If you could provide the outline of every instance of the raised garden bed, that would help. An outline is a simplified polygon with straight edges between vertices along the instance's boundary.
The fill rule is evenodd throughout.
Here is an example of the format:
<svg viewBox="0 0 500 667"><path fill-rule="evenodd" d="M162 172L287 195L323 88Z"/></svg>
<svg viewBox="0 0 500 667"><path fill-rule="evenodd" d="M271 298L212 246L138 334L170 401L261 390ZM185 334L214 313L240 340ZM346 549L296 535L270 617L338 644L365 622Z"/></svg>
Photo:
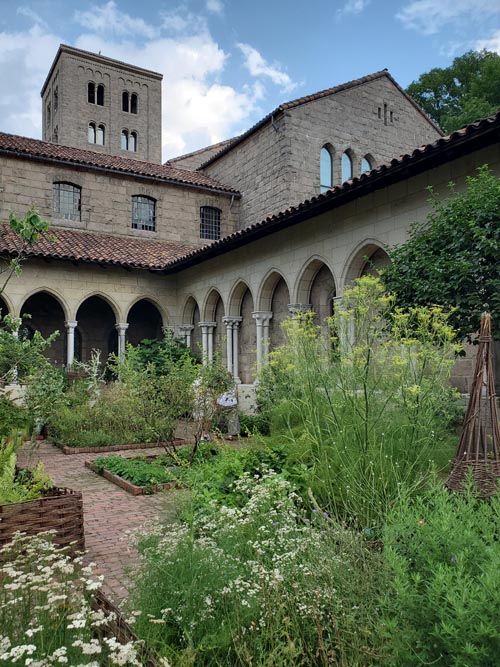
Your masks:
<svg viewBox="0 0 500 667"><path fill-rule="evenodd" d="M149 443L132 443L120 445L113 445L94 447L69 447L64 445L52 443L57 447L66 455L70 455L86 453L107 453L139 449L143 449L172 447L177 447L185 445L186 443L184 439L180 438L171 442Z"/></svg>
<svg viewBox="0 0 500 667"><path fill-rule="evenodd" d="M129 493L135 496L141 495L145 495L173 488L181 488L183 485L176 480L161 483L140 485L134 483L108 470L101 465L97 465L95 461L85 461L85 466L97 474L102 476L109 481L115 484ZM146 458L146 462L151 462L161 457L152 456Z"/></svg>
<svg viewBox="0 0 500 667"><path fill-rule="evenodd" d="M17 531L31 535L50 530L55 530L54 543L60 546L69 546L76 551L84 551L84 531L82 494L67 488L54 487L43 492L41 498L25 501L0 505L0 547L12 540L13 534Z"/></svg>

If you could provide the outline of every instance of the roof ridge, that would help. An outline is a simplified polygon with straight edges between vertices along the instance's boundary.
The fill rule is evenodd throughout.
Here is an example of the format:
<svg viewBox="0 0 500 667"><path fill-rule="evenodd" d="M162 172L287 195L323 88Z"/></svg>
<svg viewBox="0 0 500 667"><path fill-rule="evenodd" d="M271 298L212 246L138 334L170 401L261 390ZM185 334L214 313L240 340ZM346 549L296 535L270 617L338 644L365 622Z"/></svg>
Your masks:
<svg viewBox="0 0 500 667"><path fill-rule="evenodd" d="M176 161L202 153L207 150L228 144L238 139L240 135L217 142L213 144L190 152L176 156L167 160L164 164L169 164Z"/></svg>
<svg viewBox="0 0 500 667"><path fill-rule="evenodd" d="M232 195L240 195L238 191L221 183L211 176L180 167L127 157L75 147L57 144L23 136L0 132L0 152L6 152L21 156L31 155L42 159L53 160L58 160L70 163L78 163L92 168L105 169L120 173L129 173L139 176L153 178L187 186L220 191Z"/></svg>

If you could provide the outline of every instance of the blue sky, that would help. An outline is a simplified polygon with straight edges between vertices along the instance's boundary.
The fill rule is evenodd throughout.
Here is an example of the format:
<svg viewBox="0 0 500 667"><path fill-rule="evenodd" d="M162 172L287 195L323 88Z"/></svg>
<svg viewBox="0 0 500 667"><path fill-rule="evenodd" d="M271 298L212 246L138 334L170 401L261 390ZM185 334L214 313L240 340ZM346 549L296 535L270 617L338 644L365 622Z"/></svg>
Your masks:
<svg viewBox="0 0 500 667"><path fill-rule="evenodd" d="M403 87L432 67L449 65L453 57L473 48L487 48L500 52L500 0L206 0L164 1L98 0L91 2L68 0L33 0L19 3L0 0L0 78L4 87L0 102L0 130L41 138L41 106L39 92L60 42L163 72L163 153L165 159L219 141L244 131L281 102L320 90L387 67Z"/></svg>

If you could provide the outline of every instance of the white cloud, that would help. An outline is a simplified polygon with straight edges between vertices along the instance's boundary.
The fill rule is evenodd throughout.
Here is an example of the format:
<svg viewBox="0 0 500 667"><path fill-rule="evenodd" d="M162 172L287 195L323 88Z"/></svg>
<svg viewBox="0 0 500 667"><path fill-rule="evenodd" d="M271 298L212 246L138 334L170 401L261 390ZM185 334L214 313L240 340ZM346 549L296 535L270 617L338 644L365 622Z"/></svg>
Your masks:
<svg viewBox="0 0 500 667"><path fill-rule="evenodd" d="M86 11L81 11L77 10L74 15L74 20L83 27L99 33L109 33L119 36L139 36L151 39L158 35L158 29L148 24L142 18L134 18L118 9L115 0L110 0L102 6L95 5Z"/></svg>
<svg viewBox="0 0 500 667"><path fill-rule="evenodd" d="M160 72L164 75L162 90L162 127L164 159L220 141L241 132L254 122L252 114L263 113L258 105L265 97L264 78L286 91L295 85L289 76L277 65L269 65L256 50L243 44L247 56L244 66L233 60L233 66L240 66L241 86L224 85L224 76L231 54L225 51L210 34L205 15L193 16L185 6L160 14L156 25L122 12L117 3L107 1L88 11L80 11L73 15L76 24L84 27L77 38L70 41L63 35L54 34L38 15L22 10L21 14L32 22L32 26L24 31L0 32L0 78L3 84L3 94L0 100L1 130L27 136L41 137L41 102L39 93L60 43L70 43L79 48ZM243 68L252 72L250 77Z"/></svg>
<svg viewBox="0 0 500 667"><path fill-rule="evenodd" d="M209 12L219 15L223 13L224 6L222 0L207 0L206 3L206 7Z"/></svg>
<svg viewBox="0 0 500 667"><path fill-rule="evenodd" d="M282 71L279 64L270 65L255 48L247 44L241 43L236 44L245 57L245 61L244 65L253 77L268 77L272 82L280 87L282 91L289 92L295 88L298 84L292 81L291 77L287 73Z"/></svg>
<svg viewBox="0 0 500 667"><path fill-rule="evenodd" d="M347 0L341 9L338 10L338 15L357 15L363 12L370 2L370 0Z"/></svg>
<svg viewBox="0 0 500 667"><path fill-rule="evenodd" d="M487 49L485 50L496 52L500 54L500 29L493 32L490 38L477 41L474 48L478 50Z"/></svg>
<svg viewBox="0 0 500 667"><path fill-rule="evenodd" d="M17 8L17 14L25 17L29 19L34 23L37 24L46 29L48 29L48 23L40 17L40 15L35 12L32 8L25 6L21 6Z"/></svg>
<svg viewBox="0 0 500 667"><path fill-rule="evenodd" d="M427 35L434 34L438 32L447 25L466 20L471 21L477 21L500 13L500 0L411 0L396 16L406 28L410 28Z"/></svg>

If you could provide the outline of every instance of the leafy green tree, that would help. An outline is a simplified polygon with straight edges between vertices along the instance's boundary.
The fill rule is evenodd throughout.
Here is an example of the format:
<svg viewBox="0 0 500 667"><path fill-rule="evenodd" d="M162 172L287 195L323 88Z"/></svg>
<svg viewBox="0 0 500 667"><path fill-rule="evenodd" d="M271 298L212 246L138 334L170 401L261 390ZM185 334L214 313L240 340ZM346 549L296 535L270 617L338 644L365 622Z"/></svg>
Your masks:
<svg viewBox="0 0 500 667"><path fill-rule="evenodd" d="M407 91L423 108L432 119L446 132L450 133L461 127L478 119L495 113L500 105L500 54L483 50L481 51L470 51L454 59L452 65L446 68L435 68L423 74L408 86Z"/></svg>
<svg viewBox="0 0 500 667"><path fill-rule="evenodd" d="M392 265L385 269L384 278L387 288L397 294L398 305L404 307L435 304L454 309L450 321L462 338L467 338L478 329L481 313L487 306L492 315L494 337L498 340L500 335L500 181L485 164L478 171L478 176L467 177L467 188L460 193L455 190L454 184L450 184L450 196L441 200L431 192L432 210L425 223L412 225L407 242L391 251Z"/></svg>

